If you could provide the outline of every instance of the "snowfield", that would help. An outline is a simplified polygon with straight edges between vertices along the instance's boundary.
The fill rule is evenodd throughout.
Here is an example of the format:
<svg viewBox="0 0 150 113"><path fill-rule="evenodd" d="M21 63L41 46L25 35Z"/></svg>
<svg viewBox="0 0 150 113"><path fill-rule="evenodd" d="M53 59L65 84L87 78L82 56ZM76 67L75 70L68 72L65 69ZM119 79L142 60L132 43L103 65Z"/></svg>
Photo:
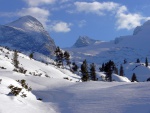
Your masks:
<svg viewBox="0 0 150 113"><path fill-rule="evenodd" d="M58 68L51 64L45 64L31 59L27 56L20 53L18 55L19 62L19 66L27 70L25 74L13 71L14 69L12 60L14 52L0 47L0 79L2 80L0 86L0 113L35 113L33 112L40 113L150 113L150 91L149 82L139 82L131 83L127 77L122 77L115 74L112 76L114 81L110 83L111 82L96 81L80 82L80 76L74 74L66 69ZM140 74L144 76L143 72L148 75L149 71L149 68L145 68L144 66L136 67L137 63L127 63L125 69L128 70L134 68L135 72L137 67L142 69L140 70L147 69L143 71L139 72L138 79L140 76ZM12 91L8 88L11 84L17 87L22 88L21 92L16 96L8 94ZM26 83L33 88L31 92L22 87L16 80L22 80L26 80ZM101 81L101 77L106 75L103 73L97 72L97 76ZM28 96L23 98L21 96L22 92ZM66 77L69 79L64 79Z"/></svg>

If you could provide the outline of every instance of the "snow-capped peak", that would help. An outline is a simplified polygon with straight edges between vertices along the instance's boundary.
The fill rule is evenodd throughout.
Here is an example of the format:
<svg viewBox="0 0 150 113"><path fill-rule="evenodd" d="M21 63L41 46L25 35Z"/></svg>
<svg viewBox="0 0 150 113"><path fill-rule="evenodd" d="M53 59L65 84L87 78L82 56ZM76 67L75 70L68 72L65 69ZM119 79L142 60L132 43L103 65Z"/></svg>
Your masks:
<svg viewBox="0 0 150 113"><path fill-rule="evenodd" d="M9 24L0 26L0 45L9 47L9 48L18 50L27 54L27 53L32 52L36 52L41 54L48 55L52 54L56 47L54 42L52 38L50 37L48 33L44 28L42 24L35 18L31 16L26 16L22 17L17 20L10 23Z"/></svg>
<svg viewBox="0 0 150 113"><path fill-rule="evenodd" d="M137 26L134 31L133 34L134 35L136 35L140 33L145 34L145 33L149 33L150 29L150 20L146 21L142 26Z"/></svg>
<svg viewBox="0 0 150 113"><path fill-rule="evenodd" d="M88 46L95 43L96 42L98 41L96 40L88 38L90 37L84 36L79 36L78 40L77 40L73 46L74 47L83 47Z"/></svg>
<svg viewBox="0 0 150 113"><path fill-rule="evenodd" d="M13 28L18 28L25 31L30 32L34 32L32 31L36 32L39 32L44 31L44 28L42 24L35 18L31 16L27 15L28 16L24 16L15 21L8 24L6 25L8 26L15 27Z"/></svg>

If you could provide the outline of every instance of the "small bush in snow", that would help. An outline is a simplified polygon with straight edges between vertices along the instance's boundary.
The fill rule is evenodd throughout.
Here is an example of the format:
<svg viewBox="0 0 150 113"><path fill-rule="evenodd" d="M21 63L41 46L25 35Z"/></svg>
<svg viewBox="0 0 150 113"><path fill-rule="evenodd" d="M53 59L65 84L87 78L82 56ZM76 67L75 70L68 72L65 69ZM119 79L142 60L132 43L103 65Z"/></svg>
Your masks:
<svg viewBox="0 0 150 113"><path fill-rule="evenodd" d="M5 69L7 68L1 67L0 66L1 69Z"/></svg>
<svg viewBox="0 0 150 113"><path fill-rule="evenodd" d="M24 92L21 93L23 94L19 95L23 98L27 97L26 93L25 95Z"/></svg>
<svg viewBox="0 0 150 113"><path fill-rule="evenodd" d="M62 78L68 80L70 79L67 77Z"/></svg>
<svg viewBox="0 0 150 113"><path fill-rule="evenodd" d="M26 82L27 81L23 79L21 80L17 80L17 82L19 82L23 88L24 87L27 91L31 91L32 90L31 86L30 88Z"/></svg>
<svg viewBox="0 0 150 113"><path fill-rule="evenodd" d="M40 98L36 99L42 101L42 99Z"/></svg>
<svg viewBox="0 0 150 113"><path fill-rule="evenodd" d="M23 67L19 67L19 72L24 74L28 71L23 68Z"/></svg>
<svg viewBox="0 0 150 113"><path fill-rule="evenodd" d="M19 95L20 91L21 93L22 88L19 88L12 85L9 85L8 88L11 89L10 93L8 94L11 94L15 96Z"/></svg>
<svg viewBox="0 0 150 113"><path fill-rule="evenodd" d="M22 67L17 67L19 68L15 68L13 71L25 74L27 71L28 70L26 70Z"/></svg>

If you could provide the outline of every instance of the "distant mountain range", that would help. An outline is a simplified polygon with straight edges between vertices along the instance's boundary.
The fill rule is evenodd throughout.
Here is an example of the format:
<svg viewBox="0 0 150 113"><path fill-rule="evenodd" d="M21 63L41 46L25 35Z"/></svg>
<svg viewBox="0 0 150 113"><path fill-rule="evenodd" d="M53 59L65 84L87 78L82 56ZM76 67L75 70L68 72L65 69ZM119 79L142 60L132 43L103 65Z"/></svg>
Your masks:
<svg viewBox="0 0 150 113"><path fill-rule="evenodd" d="M79 37L79 38L73 46L73 47L68 48L64 48L67 50L71 53L72 57L72 60L76 61L81 62L85 59L90 63L95 62L93 63L101 64L110 60L112 60L119 64L119 65L124 62L122 61L125 59L129 62L137 61L135 60L138 58L142 61L144 61L147 56L149 60L150 58L150 20L146 22L141 26L139 26L134 30L133 35L119 37L114 40L108 42L100 41L96 41L87 37Z"/></svg>
<svg viewBox="0 0 150 113"><path fill-rule="evenodd" d="M100 41L92 39L87 36L79 36L79 37L73 46L74 47L82 47L91 46L89 45L95 44L99 42L100 42Z"/></svg>
<svg viewBox="0 0 150 113"><path fill-rule="evenodd" d="M49 56L51 54L52 54L56 47L54 42L52 38L50 37L48 33L44 28L42 24L35 18L31 16L24 16L15 21L5 25L0 25L0 45L2 46L6 46L12 49L15 49L23 52L26 53L34 52L42 54Z"/></svg>

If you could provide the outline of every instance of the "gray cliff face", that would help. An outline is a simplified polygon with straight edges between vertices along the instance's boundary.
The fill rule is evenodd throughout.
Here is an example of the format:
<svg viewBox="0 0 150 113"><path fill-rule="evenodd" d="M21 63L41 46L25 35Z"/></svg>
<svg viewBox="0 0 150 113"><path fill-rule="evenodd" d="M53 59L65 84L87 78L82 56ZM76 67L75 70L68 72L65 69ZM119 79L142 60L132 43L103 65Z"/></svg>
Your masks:
<svg viewBox="0 0 150 113"><path fill-rule="evenodd" d="M48 56L48 55L52 54L56 47L54 42L53 40L45 30L41 23L38 20L31 16L25 16L13 22L6 25L1 25L0 28L0 45L9 47L9 48L18 50L24 52L35 52L43 54Z"/></svg>

